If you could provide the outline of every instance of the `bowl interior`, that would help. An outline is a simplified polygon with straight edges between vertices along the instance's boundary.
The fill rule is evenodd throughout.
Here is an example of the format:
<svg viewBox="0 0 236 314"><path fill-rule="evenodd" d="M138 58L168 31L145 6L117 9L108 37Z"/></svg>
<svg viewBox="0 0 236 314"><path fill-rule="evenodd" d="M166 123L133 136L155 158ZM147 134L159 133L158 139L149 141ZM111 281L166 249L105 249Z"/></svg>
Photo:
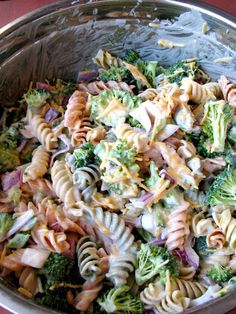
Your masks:
<svg viewBox="0 0 236 314"><path fill-rule="evenodd" d="M236 33L235 22L232 17L218 15L212 11L186 3L164 0L147 0L139 1L127 0L93 1L86 0L82 1L63 1L46 7L17 20L0 31L0 106L14 106L17 100L27 88L30 81L38 81L56 77L66 80L77 80L79 70L95 68L91 60L100 48L122 56L127 49L136 49L145 60L158 60L161 65L170 65L179 60L189 58L196 58L204 70L216 81L223 73L236 83ZM31 303L16 295L13 288L5 280L1 280L0 302L17 313L46 313L41 307L34 307ZM221 302L213 301L211 306L204 306L204 313L222 313L234 306L231 295L221 298ZM160 47L157 43L160 38L174 42L179 47L171 48ZM198 309L191 309L186 312L202 313L202 306ZM215 62L220 58L227 57L229 62ZM207 32L203 33L202 29L206 22ZM149 22L156 24L157 27L150 27Z"/></svg>

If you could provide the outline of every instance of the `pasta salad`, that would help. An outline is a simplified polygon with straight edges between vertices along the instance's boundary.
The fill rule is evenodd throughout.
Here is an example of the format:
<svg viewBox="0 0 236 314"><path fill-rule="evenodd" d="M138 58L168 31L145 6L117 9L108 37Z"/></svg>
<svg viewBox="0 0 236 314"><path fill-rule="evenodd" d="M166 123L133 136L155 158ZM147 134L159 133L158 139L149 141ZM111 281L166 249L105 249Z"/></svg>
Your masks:
<svg viewBox="0 0 236 314"><path fill-rule="evenodd" d="M107 51L99 50L93 60L98 69L80 72L77 83L54 79L49 81L32 83L15 107L4 108L1 119L0 154L1 191L0 196L0 262L1 276L11 281L17 286L20 293L40 304L69 313L178 313L223 295L235 288L236 278L236 217L236 87L226 76L221 76L217 82L211 82L209 77L198 65L195 59L182 60L165 69L155 61L144 61L136 51L130 50L122 58L114 56Z"/></svg>

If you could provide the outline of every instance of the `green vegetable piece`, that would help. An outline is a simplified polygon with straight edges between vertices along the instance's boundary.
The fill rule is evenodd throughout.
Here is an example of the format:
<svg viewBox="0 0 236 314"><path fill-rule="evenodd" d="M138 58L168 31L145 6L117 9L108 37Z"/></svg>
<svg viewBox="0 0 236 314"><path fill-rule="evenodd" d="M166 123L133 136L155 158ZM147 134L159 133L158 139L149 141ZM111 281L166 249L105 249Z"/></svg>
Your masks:
<svg viewBox="0 0 236 314"><path fill-rule="evenodd" d="M130 287L123 285L117 288L113 288L109 290L97 300L98 304L108 313L117 313L142 314L144 310L143 305L140 299L134 296L130 293L128 292Z"/></svg>
<svg viewBox="0 0 236 314"><path fill-rule="evenodd" d="M111 151L111 157L115 158L126 166L128 167L132 166L135 162L135 158L137 154L137 153L133 148L129 148L127 142L122 140L117 140L115 148Z"/></svg>
<svg viewBox="0 0 236 314"><path fill-rule="evenodd" d="M157 246L150 246L147 244L141 244L141 248L138 252L137 256L138 260L136 269L135 274L136 281L139 286L143 284L155 276L159 275L161 282L165 283L166 279L166 271L169 269L171 276L177 277L179 273L177 263L174 257L166 248L162 248Z"/></svg>
<svg viewBox="0 0 236 314"><path fill-rule="evenodd" d="M3 172L1 173L14 169L21 164L20 162L19 155L18 151L11 149L5 148L0 146L0 173Z"/></svg>
<svg viewBox="0 0 236 314"><path fill-rule="evenodd" d="M5 148L10 150L14 150L17 146L17 142L18 142L20 138L20 134L19 129L13 126L4 129L0 136L0 146L4 147Z"/></svg>
<svg viewBox="0 0 236 314"><path fill-rule="evenodd" d="M13 225L15 220L14 220L10 214L6 213L0 213L0 237L4 237L11 228Z"/></svg>
<svg viewBox="0 0 236 314"><path fill-rule="evenodd" d="M61 282L73 282L75 278L74 277L75 270L76 268L76 264L74 260L71 260L63 255L56 253L51 253L49 257L45 263L43 268L40 273L46 275L46 287L48 288L56 283Z"/></svg>
<svg viewBox="0 0 236 314"><path fill-rule="evenodd" d="M136 128L140 128L143 129L143 127L141 123L133 118L132 116L128 115L126 119L126 123L127 123L131 126Z"/></svg>
<svg viewBox="0 0 236 314"><path fill-rule="evenodd" d="M127 69L124 67L117 67L113 66L108 69L101 72L99 76L99 79L105 81L105 82L112 81L118 81L116 82L124 81L128 80L129 73Z"/></svg>
<svg viewBox="0 0 236 314"><path fill-rule="evenodd" d="M20 201L22 193L22 192L19 188L13 187L8 191L8 197L10 202L12 202L16 205L18 205Z"/></svg>
<svg viewBox="0 0 236 314"><path fill-rule="evenodd" d="M19 233L17 234L16 234L13 238L8 241L8 248L14 249L18 249L22 248L26 244L30 237L30 234Z"/></svg>
<svg viewBox="0 0 236 314"><path fill-rule="evenodd" d="M82 145L78 149L74 150L73 155L75 159L75 167L78 168L88 166L86 165L90 164L94 163L94 156L95 158L94 151L94 147L92 143L90 142L88 142Z"/></svg>
<svg viewBox="0 0 236 314"><path fill-rule="evenodd" d="M214 249L209 249L207 245L206 238L205 236L201 236L195 239L194 249L198 255L199 255L201 259L208 256L214 252Z"/></svg>
<svg viewBox="0 0 236 314"><path fill-rule="evenodd" d="M35 89L30 89L32 90L28 90L23 96L23 98L27 103L32 111L37 112L46 102L51 96L50 92L48 90L40 89L39 90Z"/></svg>
<svg viewBox="0 0 236 314"><path fill-rule="evenodd" d="M61 289L57 289L52 291L50 290L46 290L44 294L38 294L34 299L35 302L41 305L43 305L58 311L63 311L67 313L74 313L70 310L74 310L72 308L67 301L66 296L67 290L62 288Z"/></svg>
<svg viewBox="0 0 236 314"><path fill-rule="evenodd" d="M132 64L136 64L140 57L139 56L138 52L137 52L134 50L128 50L124 58L124 62L125 61L128 63Z"/></svg>
<svg viewBox="0 0 236 314"><path fill-rule="evenodd" d="M216 178L213 183L210 187L206 195L206 199L205 202L206 204L215 205L231 205L236 206L236 171L235 167L230 169L226 169L219 174Z"/></svg>
<svg viewBox="0 0 236 314"><path fill-rule="evenodd" d="M225 143L228 129L233 119L233 108L229 106L230 105L222 100L219 101L213 101L207 102L205 106L206 114L206 119L203 125L202 129L203 131L209 139L212 144L211 147L210 152L224 152L225 148Z"/></svg>
<svg viewBox="0 0 236 314"><path fill-rule="evenodd" d="M171 83L176 83L179 85L181 85L182 78L189 77L193 79L195 78L195 75L199 70L198 66L195 60L190 60L192 59L188 60L179 61L172 65L168 68L166 70L164 73L164 75L167 81Z"/></svg>
<svg viewBox="0 0 236 314"><path fill-rule="evenodd" d="M218 284L226 282L229 280L233 277L233 273L231 268L227 267L224 267L220 265L213 265L207 272L207 276L211 278L214 282L218 283Z"/></svg>

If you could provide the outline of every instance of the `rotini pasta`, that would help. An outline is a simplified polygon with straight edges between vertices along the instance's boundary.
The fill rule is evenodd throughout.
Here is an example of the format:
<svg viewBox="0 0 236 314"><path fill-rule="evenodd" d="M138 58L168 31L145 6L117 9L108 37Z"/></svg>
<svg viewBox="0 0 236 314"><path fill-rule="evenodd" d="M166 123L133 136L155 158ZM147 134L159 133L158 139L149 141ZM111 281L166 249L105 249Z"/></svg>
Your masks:
<svg viewBox="0 0 236 314"><path fill-rule="evenodd" d="M222 75L219 80L219 85L224 97L225 101L229 101L228 102L231 106L235 108L236 106L236 88L234 84L228 79L224 76Z"/></svg>
<svg viewBox="0 0 236 314"><path fill-rule="evenodd" d="M78 85L78 89L84 92L88 92L89 94L94 95L94 96L99 94L103 91L107 89L115 89L119 88L120 89L131 93L134 87L133 85L128 85L127 83L123 82L110 81L106 82L100 81L96 81L87 84L83 83L79 83Z"/></svg>
<svg viewBox="0 0 236 314"><path fill-rule="evenodd" d="M66 207L70 207L75 205L76 202L81 200L81 196L79 191L73 183L72 176L71 172L70 171L65 162L66 161L56 161L53 166L51 170L52 181L53 183L53 187L56 193L60 199L64 202Z"/></svg>
<svg viewBox="0 0 236 314"><path fill-rule="evenodd" d="M82 196L85 201L89 201L96 190L96 183L100 180L101 172L100 174L100 169L95 165L89 165L89 166L76 169L74 173L73 174L73 181L74 183L78 188L81 193Z"/></svg>
<svg viewBox="0 0 236 314"><path fill-rule="evenodd" d="M29 180L36 180L36 179L44 176L48 169L50 156L46 149L42 146L40 146L34 151L32 160L30 165L25 169L23 177L23 182L27 182Z"/></svg>
<svg viewBox="0 0 236 314"><path fill-rule="evenodd" d="M208 100L214 100L220 94L220 90L217 83L208 83L204 85L201 85L189 78L184 78L182 81L182 85L181 87L188 96L190 100L196 103L202 103L207 101Z"/></svg>
<svg viewBox="0 0 236 314"><path fill-rule="evenodd" d="M95 277L101 273L101 269L99 267L99 257L97 253L98 250L94 241L92 241L91 237L87 236L83 237L78 241L76 250L77 254L78 264L79 270L82 277L83 278L88 281L93 281Z"/></svg>
<svg viewBox="0 0 236 314"><path fill-rule="evenodd" d="M115 131L116 137L126 141L130 146L137 150L137 152L142 153L148 150L149 148L149 141L148 137L140 132L136 131L128 124L122 124L118 125Z"/></svg>
<svg viewBox="0 0 236 314"><path fill-rule="evenodd" d="M68 102L67 109L65 113L64 125L69 128L70 131L74 131L80 128L81 119L84 115L86 112L86 99L87 101L86 93L79 91L75 91L70 98Z"/></svg>
<svg viewBox="0 0 236 314"><path fill-rule="evenodd" d="M175 278L177 279L171 278L171 284L170 282L171 290L174 291L179 290L184 297L187 297L191 299L197 298L199 297L206 292L207 288L207 286L200 283L196 281L191 281Z"/></svg>
<svg viewBox="0 0 236 314"><path fill-rule="evenodd" d="M226 241L228 242L230 247L234 250L236 250L236 219L232 217L231 213L229 209L228 209L226 210L225 210L220 214L213 213L213 217L216 223L220 228L225 236Z"/></svg>
<svg viewBox="0 0 236 314"><path fill-rule="evenodd" d="M31 233L32 238L36 244L38 244L41 248L46 249L50 251L60 253L65 252L69 249L70 245L69 244L66 240L66 234L63 232L54 232L54 230L49 230L45 224L39 223L34 228Z"/></svg>
<svg viewBox="0 0 236 314"><path fill-rule="evenodd" d="M31 129L32 133L39 141L45 148L48 151L52 151L52 150L57 148L58 144L56 135L53 133L48 124L41 116L37 114L33 115L29 112L28 117L28 122Z"/></svg>

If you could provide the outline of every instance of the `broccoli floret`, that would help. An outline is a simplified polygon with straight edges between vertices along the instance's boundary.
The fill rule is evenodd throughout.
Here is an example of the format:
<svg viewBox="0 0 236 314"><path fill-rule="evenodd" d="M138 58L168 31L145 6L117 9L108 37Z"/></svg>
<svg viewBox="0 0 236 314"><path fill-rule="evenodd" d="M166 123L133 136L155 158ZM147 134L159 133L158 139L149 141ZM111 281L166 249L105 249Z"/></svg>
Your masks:
<svg viewBox="0 0 236 314"><path fill-rule="evenodd" d="M230 169L226 169L219 174L214 181L210 187L206 195L206 204L215 205L221 204L227 205L231 205L236 206L236 171L235 167Z"/></svg>
<svg viewBox="0 0 236 314"><path fill-rule="evenodd" d="M163 73L164 69L163 68L159 66L157 61L147 61L139 60L137 63L138 70L145 75L145 76L150 84L154 87L156 86L156 77L162 73Z"/></svg>
<svg viewBox="0 0 236 314"><path fill-rule="evenodd" d="M113 288L109 290L97 300L98 304L108 313L117 313L138 314L142 314L144 310L143 305L140 299L134 296L128 292L130 287L123 285L117 288Z"/></svg>
<svg viewBox="0 0 236 314"><path fill-rule="evenodd" d="M134 50L128 50L124 58L124 62L125 61L128 63L132 64L136 64L140 57L139 56L138 52L137 52Z"/></svg>
<svg viewBox="0 0 236 314"><path fill-rule="evenodd" d="M74 260L71 260L63 255L56 253L51 253L40 272L42 274L46 277L46 282L45 286L47 290L49 288L52 286L57 283L66 282L73 282L75 278L74 279L75 274L76 264Z"/></svg>
<svg viewBox="0 0 236 314"><path fill-rule="evenodd" d="M11 149L5 148L0 146L0 172L5 172L11 170L15 168L21 164L20 162L19 155L18 151Z"/></svg>
<svg viewBox="0 0 236 314"><path fill-rule="evenodd" d="M233 273L231 268L229 267L224 267L220 265L213 265L207 272L207 276L211 278L214 282L219 283L217 284L223 283L227 281L233 277Z"/></svg>
<svg viewBox="0 0 236 314"><path fill-rule="evenodd" d="M94 145L90 142L84 143L86 144L81 145L79 149L74 150L73 155L75 159L75 167L78 168L86 166L89 164L92 164L94 161L94 156L95 158L94 151Z"/></svg>
<svg viewBox="0 0 236 314"><path fill-rule="evenodd" d="M225 160L227 163L235 168L236 168L236 151L232 149L228 149L230 150L227 150L225 156Z"/></svg>
<svg viewBox="0 0 236 314"><path fill-rule="evenodd" d="M234 125L229 129L228 133L228 137L227 135L228 138L231 142L236 143L236 125Z"/></svg>
<svg viewBox="0 0 236 314"><path fill-rule="evenodd" d="M16 205L18 205L19 204L22 193L22 192L19 188L13 187L8 191L8 197L10 202L12 202Z"/></svg>
<svg viewBox="0 0 236 314"><path fill-rule="evenodd" d="M35 302L41 305L42 305L46 306L55 310L64 311L68 313L71 313L72 308L67 301L66 296L67 290L62 288L61 289L57 289L52 291L51 290L47 290L42 294L38 294L34 299Z"/></svg>
<svg viewBox="0 0 236 314"><path fill-rule="evenodd" d="M143 127L141 123L133 118L132 116L128 115L128 117L126 119L126 124L127 122L130 126L138 128L142 128L143 130Z"/></svg>
<svg viewBox="0 0 236 314"><path fill-rule="evenodd" d="M159 275L162 282L165 282L166 272L168 270L170 270L171 276L178 276L178 266L176 261L173 255L165 248L155 246L152 247L147 244L141 244L141 248L138 252L137 257L138 258L137 267L135 272L135 276L137 284L140 285L144 284L147 281L157 275Z"/></svg>
<svg viewBox="0 0 236 314"><path fill-rule="evenodd" d="M129 74L128 70L124 67L117 67L113 66L108 69L109 70L104 70L104 71L100 73L99 78L100 79L106 82L111 80L114 81L118 81L118 82L122 81L126 81L128 78Z"/></svg>
<svg viewBox="0 0 236 314"><path fill-rule="evenodd" d="M208 248L205 236L201 236L195 239L194 249L201 259L208 256L214 252L214 249L212 249Z"/></svg>
<svg viewBox="0 0 236 314"><path fill-rule="evenodd" d="M0 236L1 238L4 237L11 228L13 225L15 220L14 220L10 214L6 213L0 213Z"/></svg>
<svg viewBox="0 0 236 314"><path fill-rule="evenodd" d="M184 77L189 77L194 79L195 75L195 74L198 70L198 65L197 67L196 61L190 60L182 60L184 61L179 61L167 68L164 74L164 75L168 82L172 83L176 83L181 86L181 82Z"/></svg>
<svg viewBox="0 0 236 314"><path fill-rule="evenodd" d="M182 205L185 201L183 195L183 193L177 188L173 189L171 189L171 190L167 195L162 201L165 208L170 209L172 210L174 207Z"/></svg>
<svg viewBox="0 0 236 314"><path fill-rule="evenodd" d="M213 101L207 102L205 106L206 114L206 119L203 125L202 129L203 131L209 139L211 143L211 147L210 152L224 152L225 146L225 142L227 134L228 129L233 119L233 109L228 104L221 100L219 101Z"/></svg>
<svg viewBox="0 0 236 314"><path fill-rule="evenodd" d="M27 103L32 111L38 111L46 102L48 98L50 98L51 95L49 91L44 89L34 89L30 90L26 93L23 96L23 98Z"/></svg>
<svg viewBox="0 0 236 314"><path fill-rule="evenodd" d="M20 134L19 129L13 126L4 129L0 136L0 146L3 147L14 150L17 146L17 143L20 137Z"/></svg>
<svg viewBox="0 0 236 314"><path fill-rule="evenodd" d="M135 162L135 158L137 154L137 152L132 148L130 149L127 144L127 142L122 140L118 140L115 147L111 152L111 157L115 158L121 162L126 166L128 167L132 166Z"/></svg>
<svg viewBox="0 0 236 314"><path fill-rule="evenodd" d="M120 89L116 89L110 90L111 89L106 89L97 96L89 96L89 104L92 118L96 120L101 122L108 126L116 127L119 120L127 117L128 113L126 109L131 110L139 105L142 101L140 97L136 96L130 92L124 91ZM103 117L103 113L106 108L111 105L111 102L117 102L122 104L123 106L116 110L115 116L112 111L104 116ZM125 106L127 108L121 108Z"/></svg>

